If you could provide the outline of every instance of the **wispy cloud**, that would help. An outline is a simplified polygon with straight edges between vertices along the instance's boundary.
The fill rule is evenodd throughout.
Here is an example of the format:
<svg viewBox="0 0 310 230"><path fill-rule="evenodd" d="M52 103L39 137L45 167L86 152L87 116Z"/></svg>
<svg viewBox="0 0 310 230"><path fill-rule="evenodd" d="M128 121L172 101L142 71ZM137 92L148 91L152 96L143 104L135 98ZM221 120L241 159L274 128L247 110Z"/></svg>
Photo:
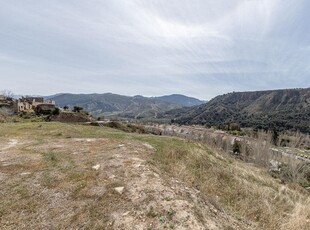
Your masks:
<svg viewBox="0 0 310 230"><path fill-rule="evenodd" d="M206 99L228 91L249 90L295 87L309 87L310 59L310 32L308 27L310 2L305 0L241 0L237 1L221 0L153 0L149 1L137 0L70 0L64 1L32 0L16 1L18 0L0 1L0 72L1 88L7 88L19 93L32 94L49 94L59 92L112 92L132 95L136 94L153 95L172 93L184 93Z"/></svg>

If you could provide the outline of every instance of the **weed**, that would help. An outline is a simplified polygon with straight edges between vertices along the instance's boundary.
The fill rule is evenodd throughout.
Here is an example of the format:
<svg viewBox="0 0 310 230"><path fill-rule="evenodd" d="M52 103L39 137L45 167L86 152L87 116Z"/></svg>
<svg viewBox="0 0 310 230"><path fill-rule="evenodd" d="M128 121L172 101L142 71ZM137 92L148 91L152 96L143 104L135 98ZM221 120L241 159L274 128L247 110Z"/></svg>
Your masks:
<svg viewBox="0 0 310 230"><path fill-rule="evenodd" d="M49 163L53 163L51 164L55 165L58 159L57 160L56 153L53 151L49 150L49 151L43 153L43 157L46 162Z"/></svg>
<svg viewBox="0 0 310 230"><path fill-rule="evenodd" d="M46 171L44 172L43 173L41 181L42 185L48 188L54 188L56 186L56 182L55 178L51 176L50 172Z"/></svg>
<svg viewBox="0 0 310 230"><path fill-rule="evenodd" d="M19 194L21 199L26 199L30 197L31 196L30 192L25 185L19 185L19 186L15 188L15 191Z"/></svg>
<svg viewBox="0 0 310 230"><path fill-rule="evenodd" d="M72 193L73 200L74 199L76 199L82 196L83 196L82 191L85 187L86 189L87 183L87 182L83 180L84 181L80 181L75 187Z"/></svg>
<svg viewBox="0 0 310 230"><path fill-rule="evenodd" d="M167 211L167 215L166 215L168 220L171 221L172 220L174 215L175 215L176 212L172 209L171 208Z"/></svg>
<svg viewBox="0 0 310 230"><path fill-rule="evenodd" d="M159 221L162 223L165 223L167 221L166 216L163 215L159 217Z"/></svg>
<svg viewBox="0 0 310 230"><path fill-rule="evenodd" d="M155 209L151 206L149 210L146 214L147 217L150 218L154 218L158 216L158 213L153 210Z"/></svg>

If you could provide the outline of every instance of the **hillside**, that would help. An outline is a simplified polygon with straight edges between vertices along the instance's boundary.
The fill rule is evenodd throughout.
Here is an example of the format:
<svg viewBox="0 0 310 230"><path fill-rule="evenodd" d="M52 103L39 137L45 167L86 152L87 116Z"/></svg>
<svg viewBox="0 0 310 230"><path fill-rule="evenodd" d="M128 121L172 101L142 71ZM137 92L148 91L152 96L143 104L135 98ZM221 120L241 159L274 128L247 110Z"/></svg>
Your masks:
<svg viewBox="0 0 310 230"><path fill-rule="evenodd" d="M217 125L229 122L237 122L243 127L266 128L275 127L280 130L290 129L291 130L299 130L303 132L310 132L310 88L304 89L291 89L266 91L248 92L236 92L218 96L213 99L206 104L190 108L184 113L175 114L176 122L182 124L204 124Z"/></svg>
<svg viewBox="0 0 310 230"><path fill-rule="evenodd" d="M158 114L167 111L184 107L186 105L201 103L198 99L191 98L181 95L175 95L153 98L149 98L141 96L136 96L132 97L119 95L110 93L106 93L104 94L59 94L54 96L50 96L47 98L54 100L58 106L62 107L66 105L72 107L77 105L82 107L86 110L90 112L94 115L117 116L129 118L136 118L140 119L145 118L157 118Z"/></svg>
<svg viewBox="0 0 310 230"><path fill-rule="evenodd" d="M206 103L206 101L202 101L198 99L192 97L188 97L183 95L177 94L174 94L170 95L162 96L158 97L154 97L154 99L155 99L168 102L179 104L186 107L189 107L204 104L202 103Z"/></svg>
<svg viewBox="0 0 310 230"><path fill-rule="evenodd" d="M271 177L265 169L242 162L206 146L179 138L131 133L127 133L104 127L66 124L57 122L43 123L27 122L29 123L8 123L0 126L0 180L1 184L0 213L0 225L2 229L174 229L211 229L215 230L230 229L257 229L304 230L309 229L309 194L294 184L285 185Z"/></svg>

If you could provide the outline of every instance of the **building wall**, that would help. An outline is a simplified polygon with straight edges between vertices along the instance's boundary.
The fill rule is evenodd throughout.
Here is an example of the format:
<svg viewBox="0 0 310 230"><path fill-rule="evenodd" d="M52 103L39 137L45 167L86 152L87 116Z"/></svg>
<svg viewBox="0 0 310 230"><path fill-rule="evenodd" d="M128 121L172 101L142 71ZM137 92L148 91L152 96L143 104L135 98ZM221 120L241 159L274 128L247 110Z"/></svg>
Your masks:
<svg viewBox="0 0 310 230"><path fill-rule="evenodd" d="M55 107L55 102L51 100L44 101L44 99L42 98L26 97L22 97L22 98L17 100L16 102L15 109L17 113L24 111L31 110L31 109L36 110L37 107L44 104L45 105L50 105L53 107Z"/></svg>
<svg viewBox="0 0 310 230"><path fill-rule="evenodd" d="M25 97L26 100L31 103L35 102L40 103L44 103L44 98L40 97Z"/></svg>
<svg viewBox="0 0 310 230"><path fill-rule="evenodd" d="M50 104L55 105L55 101L51 100L47 100L43 103L48 104Z"/></svg>
<svg viewBox="0 0 310 230"><path fill-rule="evenodd" d="M19 113L25 111L32 110L37 111L37 108L40 108L40 110L45 111L51 111L55 109L55 105L54 101L47 101L42 103L40 102L29 102L28 100L22 99L18 99L20 100L12 100L9 104L6 100L5 102L7 102L1 106L3 106L10 107L15 113ZM0 107L1 105L1 99L0 101Z"/></svg>
<svg viewBox="0 0 310 230"><path fill-rule="evenodd" d="M32 109L32 105L30 103L23 101L17 101L16 106L16 112L20 112Z"/></svg>

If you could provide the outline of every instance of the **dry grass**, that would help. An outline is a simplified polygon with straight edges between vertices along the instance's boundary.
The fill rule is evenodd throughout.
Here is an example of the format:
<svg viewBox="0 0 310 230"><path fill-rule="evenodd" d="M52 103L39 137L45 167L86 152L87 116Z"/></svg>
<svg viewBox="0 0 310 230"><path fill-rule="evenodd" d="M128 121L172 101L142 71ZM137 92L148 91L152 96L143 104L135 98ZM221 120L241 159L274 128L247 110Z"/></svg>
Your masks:
<svg viewBox="0 0 310 230"><path fill-rule="evenodd" d="M90 229L108 229L110 224L105 216L117 209L118 205L116 201L121 198L112 191L116 181L110 182L101 174L91 168L96 162L107 156L103 154L110 149L114 149L115 141L127 135L112 130L80 125L70 125L58 123L8 123L0 125L0 178L1 182L0 193L0 229L63 229L69 226L73 228L86 227ZM16 142L16 146L8 145L13 138ZM104 139L109 137L109 143ZM111 191L106 195L105 190ZM104 183L103 187L97 185Z"/></svg>
<svg viewBox="0 0 310 230"><path fill-rule="evenodd" d="M281 227L282 229L293 230L297 229L302 230L308 230L310 227L310 202L309 197L308 199L303 202L304 203L299 203L296 205L295 206L292 212L288 217L286 221L285 220Z"/></svg>
<svg viewBox="0 0 310 230"><path fill-rule="evenodd" d="M228 156L223 157L215 154L210 150L198 145L177 139L170 140L159 146L157 154L153 156L153 163L175 177L179 178L187 182L189 185L198 188L207 198L218 197L217 205L241 220L249 220L255 224L257 229L309 229L310 213L309 211L310 203L309 195L301 188L297 184L293 189L283 185L269 176L265 169L253 166L231 158Z"/></svg>
<svg viewBox="0 0 310 230"><path fill-rule="evenodd" d="M126 154L131 154L138 149L142 154L147 150L136 143L148 143L155 147L156 152L151 155L145 156L151 166L159 169L165 177L172 177L183 182L191 189L198 189L205 203L212 204L217 210L221 210L241 222L251 223L251 228L262 229L309 229L310 202L309 195L296 185L288 186L281 184L270 176L266 170L237 160L227 155L221 155L203 145L177 138L149 135L129 134L107 128L56 123L22 123L18 124L0 124L0 149L12 138L19 140L18 145L0 153L0 178L2 184L0 190L0 222L2 229L15 229L17 224L19 228L27 228L43 229L56 228L63 229L69 226L73 228L108 229L112 227L111 215L119 210L128 209L136 209L129 199L116 193L113 188L123 186L127 182L123 180L129 171L125 173L124 170L134 166L132 159L126 159L119 167L119 160L113 160L114 156L119 155L122 143L133 143L133 148L125 150ZM160 211L150 209L145 211L146 217L161 222L168 222L173 228L174 211L164 210ZM96 171L90 168L98 162L107 162L112 160L113 164L106 166L103 171ZM109 179L111 171L119 174L117 179ZM150 194L145 201L152 198ZM25 172L30 173L22 176ZM196 216L202 215L197 212Z"/></svg>

